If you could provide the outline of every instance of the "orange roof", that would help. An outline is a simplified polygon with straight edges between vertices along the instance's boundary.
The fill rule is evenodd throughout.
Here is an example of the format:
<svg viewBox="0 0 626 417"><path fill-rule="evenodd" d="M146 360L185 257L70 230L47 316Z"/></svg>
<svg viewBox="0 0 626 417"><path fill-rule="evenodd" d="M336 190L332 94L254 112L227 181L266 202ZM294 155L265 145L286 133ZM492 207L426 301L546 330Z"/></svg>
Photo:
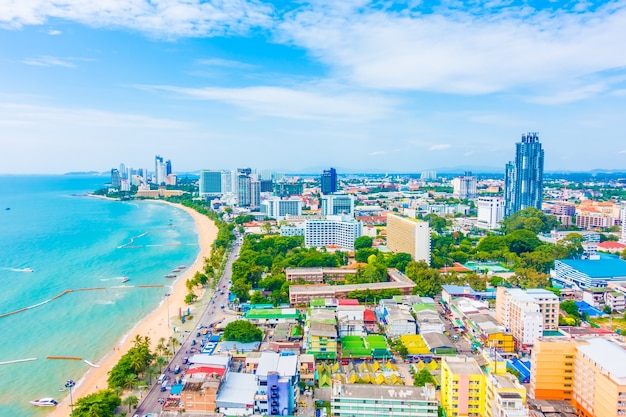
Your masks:
<svg viewBox="0 0 626 417"><path fill-rule="evenodd" d="M369 264L361 262L357 262L355 263L349 264L341 267L344 269L355 269L360 268L358 267L364 268Z"/></svg>
<svg viewBox="0 0 626 417"><path fill-rule="evenodd" d="M605 249L621 249L626 248L626 245L623 244L618 242L612 241L606 241L601 243L600 242L597 246L600 248Z"/></svg>
<svg viewBox="0 0 626 417"><path fill-rule="evenodd" d="M440 272L458 272L462 273L467 272L471 272L472 270L460 264L455 262L453 266L449 266L445 267L439 269Z"/></svg>

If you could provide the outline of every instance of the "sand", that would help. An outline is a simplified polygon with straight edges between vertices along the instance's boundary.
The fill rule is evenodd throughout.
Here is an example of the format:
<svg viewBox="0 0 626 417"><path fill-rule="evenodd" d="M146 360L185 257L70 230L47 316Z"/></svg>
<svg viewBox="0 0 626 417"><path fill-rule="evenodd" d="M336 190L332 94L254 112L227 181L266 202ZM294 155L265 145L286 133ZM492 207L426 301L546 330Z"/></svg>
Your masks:
<svg viewBox="0 0 626 417"><path fill-rule="evenodd" d="M100 367L92 367L87 372L76 384L71 393L75 403L80 398L96 392L107 387L108 372L117 364L122 355L126 353L133 345L134 335L146 336L150 337L152 350L154 350L161 336L167 339L173 334L172 326L168 327L167 319L168 313L168 303L162 302L156 309L138 323L96 364ZM185 282L197 272L203 272L205 258L210 258L211 245L217 236L217 227L209 218L191 209L181 205L163 202L182 209L189 213L194 218L198 231L200 251L193 265L189 266L174 282L169 300L170 311L178 311L178 307L185 307L184 299L187 293ZM53 417L67 417L70 413L70 399L68 394L48 416Z"/></svg>

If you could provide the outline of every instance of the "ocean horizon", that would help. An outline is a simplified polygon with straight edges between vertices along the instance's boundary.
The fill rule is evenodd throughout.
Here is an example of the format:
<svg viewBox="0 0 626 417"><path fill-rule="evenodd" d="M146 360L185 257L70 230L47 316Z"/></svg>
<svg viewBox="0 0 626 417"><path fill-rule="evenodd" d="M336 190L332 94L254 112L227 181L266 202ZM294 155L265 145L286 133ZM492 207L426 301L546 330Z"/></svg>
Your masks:
<svg viewBox="0 0 626 417"><path fill-rule="evenodd" d="M198 232L192 217L185 211L169 205L146 201L116 201L86 196L90 192L100 188L110 179L106 176L88 176L0 175L0 315L20 311L0 318L0 363L30 359L37 359L0 365L0 380L4 381L0 401L0 417L46 415L50 410L28 404L31 399L50 397L60 400L69 394L60 390L68 379L79 380L90 367L85 361L96 363L139 321L162 303L172 281L164 276L180 265L191 265L199 254ZM62 356L75 357L82 360L52 360L46 356ZM165 287L140 288L136 286L160 284Z"/></svg>

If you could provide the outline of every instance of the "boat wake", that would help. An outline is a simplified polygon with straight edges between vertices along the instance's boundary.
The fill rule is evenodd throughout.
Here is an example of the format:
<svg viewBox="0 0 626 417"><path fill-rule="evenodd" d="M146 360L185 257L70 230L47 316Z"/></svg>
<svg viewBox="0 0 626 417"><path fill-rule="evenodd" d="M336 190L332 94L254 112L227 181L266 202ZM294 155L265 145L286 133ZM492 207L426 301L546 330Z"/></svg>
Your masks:
<svg viewBox="0 0 626 417"><path fill-rule="evenodd" d="M6 267L4 268L0 268L0 269L15 272L22 272L26 273L33 272L35 271L31 268L15 268L11 267L7 268Z"/></svg>
<svg viewBox="0 0 626 417"><path fill-rule="evenodd" d="M141 234L136 236L131 237L127 243L119 246L117 246L117 249L129 248L134 247L138 247L134 245L133 244L135 240L145 236L150 233L149 232L145 232Z"/></svg>

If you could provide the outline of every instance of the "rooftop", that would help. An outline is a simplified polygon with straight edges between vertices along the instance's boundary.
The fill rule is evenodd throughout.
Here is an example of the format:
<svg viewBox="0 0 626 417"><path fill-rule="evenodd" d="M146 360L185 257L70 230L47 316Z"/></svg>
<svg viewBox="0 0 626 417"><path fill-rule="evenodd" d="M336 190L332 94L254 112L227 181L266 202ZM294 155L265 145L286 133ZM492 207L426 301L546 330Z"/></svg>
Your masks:
<svg viewBox="0 0 626 417"><path fill-rule="evenodd" d="M562 263L587 275L592 278L619 277L626 276L626 262L616 257L603 257L596 260L558 260Z"/></svg>
<svg viewBox="0 0 626 417"><path fill-rule="evenodd" d="M454 374L463 375L477 375L482 374L482 371L475 359L463 356L457 356L453 357L444 357L444 361L446 362L450 369Z"/></svg>
<svg viewBox="0 0 626 417"><path fill-rule="evenodd" d="M433 400L436 398L427 398L423 387L402 386L382 385L379 386L366 384L342 384L339 397L344 398L354 398L392 400L415 401L422 401Z"/></svg>
<svg viewBox="0 0 626 417"><path fill-rule="evenodd" d="M238 373L230 372L225 382L219 392L217 398L217 407L241 407L252 406L254 403L254 398L257 388L256 378L254 374Z"/></svg>
<svg viewBox="0 0 626 417"><path fill-rule="evenodd" d="M614 343L603 338L594 338L589 340L587 344L578 346L578 350L597 364L598 367L603 368L604 373L608 373L611 377L619 379L626 379L626 350Z"/></svg>
<svg viewBox="0 0 626 417"><path fill-rule="evenodd" d="M298 364L298 355L282 355L278 353L266 351L262 353L256 373L256 375L265 376L270 372L277 372L282 376L291 376L296 375Z"/></svg>

